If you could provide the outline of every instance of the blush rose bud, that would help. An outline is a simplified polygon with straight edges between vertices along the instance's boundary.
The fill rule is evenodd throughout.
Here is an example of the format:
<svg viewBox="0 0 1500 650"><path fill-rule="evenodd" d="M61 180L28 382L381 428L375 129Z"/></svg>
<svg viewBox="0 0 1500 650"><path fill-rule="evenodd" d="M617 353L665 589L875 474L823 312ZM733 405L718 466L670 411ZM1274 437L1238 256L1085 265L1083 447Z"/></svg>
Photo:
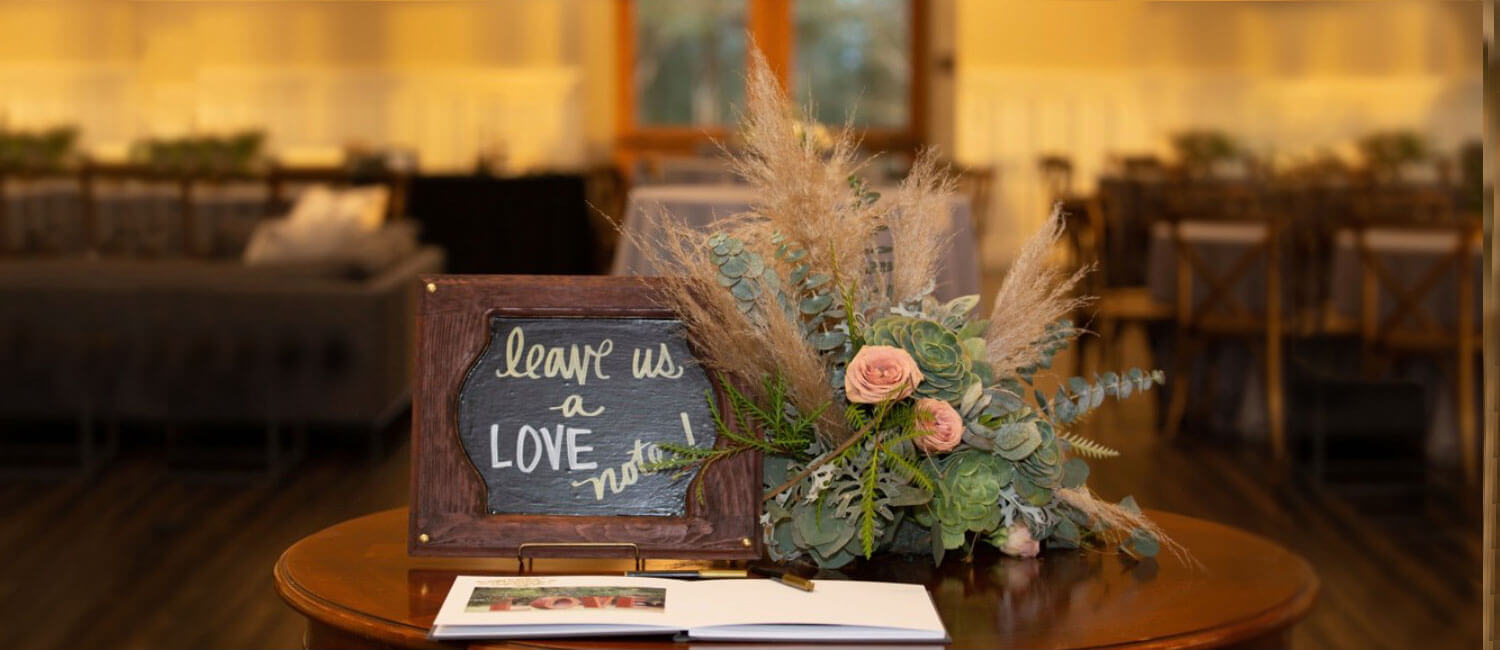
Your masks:
<svg viewBox="0 0 1500 650"><path fill-rule="evenodd" d="M926 398L916 400L915 408L918 414L917 429L927 433L912 440L918 448L931 453L939 453L951 451L961 442L965 427L962 418L948 402L942 400Z"/></svg>
<svg viewBox="0 0 1500 650"><path fill-rule="evenodd" d="M866 345L859 350L846 368L845 389L848 400L853 403L873 404L889 399L903 399L910 396L924 378L915 361L906 351L896 347L880 345Z"/></svg>
<svg viewBox="0 0 1500 650"><path fill-rule="evenodd" d="M1026 524L1016 522L1007 531L1008 535L1000 550L1004 553L1015 557L1034 558L1039 554L1040 548L1039 542L1033 538Z"/></svg>

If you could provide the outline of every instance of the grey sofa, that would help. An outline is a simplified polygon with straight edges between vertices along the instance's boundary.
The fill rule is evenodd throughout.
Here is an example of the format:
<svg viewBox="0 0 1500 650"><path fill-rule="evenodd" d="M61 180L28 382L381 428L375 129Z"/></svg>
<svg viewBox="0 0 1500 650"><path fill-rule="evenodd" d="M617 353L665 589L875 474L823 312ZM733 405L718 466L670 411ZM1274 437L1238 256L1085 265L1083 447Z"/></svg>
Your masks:
<svg viewBox="0 0 1500 650"><path fill-rule="evenodd" d="M159 214L76 207L64 190L0 193L11 217L9 247L0 252L0 428L6 420L76 418L90 421L331 423L381 427L408 405L417 276L443 270L442 250L412 245L369 264L348 260L313 264L246 266L237 256L249 229L227 234L212 210L200 209L189 215L173 215L170 201ZM112 222L116 233L162 234L156 238L215 242L185 252L164 247L154 251L77 227L80 210L93 222ZM265 217L257 210L225 204L219 210L246 221ZM179 237L177 227L192 220L191 236ZM251 198L252 209L267 202Z"/></svg>

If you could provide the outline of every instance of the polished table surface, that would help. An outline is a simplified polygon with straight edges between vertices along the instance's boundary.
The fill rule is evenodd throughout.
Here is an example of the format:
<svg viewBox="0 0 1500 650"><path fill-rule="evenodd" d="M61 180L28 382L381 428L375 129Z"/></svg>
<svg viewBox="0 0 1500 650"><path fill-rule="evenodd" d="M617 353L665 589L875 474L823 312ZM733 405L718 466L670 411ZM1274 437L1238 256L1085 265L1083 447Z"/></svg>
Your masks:
<svg viewBox="0 0 1500 650"><path fill-rule="evenodd" d="M1194 568L1169 555L1142 562L1095 552L1055 551L1030 561L982 554L968 564L951 555L941 568L934 568L929 558L882 558L863 563L850 578L926 584L956 647L1082 648L1087 647L1177 648L1233 645L1258 648L1285 647L1289 628L1313 607L1320 583L1304 559L1261 537L1215 523L1157 511L1151 515L1202 564ZM517 572L516 558L438 558L409 556L406 551L407 509L379 512L341 523L298 541L281 556L274 569L278 593L308 619L307 647L370 648L454 648L464 644L429 642L425 636L456 574L505 575ZM471 648L528 647L685 647L665 637L622 639L549 640L470 643ZM630 561L538 559L534 569L539 573L619 573ZM704 564L673 561L648 561L648 569Z"/></svg>

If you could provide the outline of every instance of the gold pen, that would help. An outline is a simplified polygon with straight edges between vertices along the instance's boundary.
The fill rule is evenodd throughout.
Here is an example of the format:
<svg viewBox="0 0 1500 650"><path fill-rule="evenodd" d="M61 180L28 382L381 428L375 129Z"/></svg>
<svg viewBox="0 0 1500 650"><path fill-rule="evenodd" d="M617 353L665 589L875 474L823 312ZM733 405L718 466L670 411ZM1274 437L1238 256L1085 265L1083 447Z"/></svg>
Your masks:
<svg viewBox="0 0 1500 650"><path fill-rule="evenodd" d="M810 580L796 575L787 570L778 567L754 565L748 568L749 573L770 578L788 586L804 591L810 592L814 590L814 583Z"/></svg>

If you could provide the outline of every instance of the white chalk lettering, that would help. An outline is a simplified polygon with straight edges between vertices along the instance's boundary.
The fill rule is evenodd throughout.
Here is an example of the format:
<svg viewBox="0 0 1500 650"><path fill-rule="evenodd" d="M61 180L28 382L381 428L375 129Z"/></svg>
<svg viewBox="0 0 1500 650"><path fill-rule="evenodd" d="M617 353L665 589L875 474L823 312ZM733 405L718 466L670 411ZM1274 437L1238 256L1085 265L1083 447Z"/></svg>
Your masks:
<svg viewBox="0 0 1500 650"><path fill-rule="evenodd" d="M516 446L516 457L518 468L524 473L530 473L536 466L540 460L542 452L541 436L537 430L529 425L524 425L518 430ZM529 465L525 459L525 444L529 438L535 450Z"/></svg>
<svg viewBox="0 0 1500 650"><path fill-rule="evenodd" d="M541 429L542 435L542 439L547 449L547 455L551 469L555 471L560 469L562 447L564 431L564 427L559 424L556 429L555 434L551 433L548 428L544 427Z"/></svg>
<svg viewBox="0 0 1500 650"><path fill-rule="evenodd" d="M518 326L512 328L506 339L505 368L495 370L496 378L562 378L577 382L580 386L585 385L590 377L605 380L611 378L602 370L602 360L612 352L613 341L605 338L596 345L583 345L581 350L578 344L550 347L539 344L526 345L524 330Z"/></svg>
<svg viewBox="0 0 1500 650"><path fill-rule="evenodd" d="M578 444L578 436L592 434L592 429L567 427L559 423L554 429L547 427L536 428L530 425L522 425L517 433L515 459L516 467L523 473L530 473L541 463L544 453L551 470L562 469L562 460L566 458L568 471L597 469L597 463L580 459L580 454L594 451L592 446ZM512 460L500 460L498 450L498 425L491 425L491 468L507 468L512 466Z"/></svg>
<svg viewBox="0 0 1500 650"><path fill-rule="evenodd" d="M512 466L512 461L507 460L502 462L499 458L498 443L499 424L493 424L490 428L490 446L492 458L491 468L504 468Z"/></svg>
<svg viewBox="0 0 1500 650"><path fill-rule="evenodd" d="M607 468L597 476L578 481L571 481L573 487L591 486L596 500L604 500L607 491L610 495L618 494L638 482L641 473L648 473L642 466L650 463L659 462L664 454L655 443L646 443L637 439L628 459L620 466L618 475L615 468Z"/></svg>
<svg viewBox="0 0 1500 650"><path fill-rule="evenodd" d="M684 412L680 412L680 416L686 440L688 446L695 446L696 444L695 437L693 433L688 415Z"/></svg>
<svg viewBox="0 0 1500 650"><path fill-rule="evenodd" d="M579 462L579 453L593 451L593 446L581 446L577 444L577 436L590 434L592 430L588 429L569 427L566 430L568 453L568 471L579 470L588 470L597 468L597 462ZM558 425L560 431L563 425Z"/></svg>
<svg viewBox="0 0 1500 650"><path fill-rule="evenodd" d="M605 411L605 407L601 406L591 411L585 408L582 396L577 394L570 394L564 400L562 404L556 406L548 407L549 410L560 411L564 417L584 416L585 417L594 417L599 415Z"/></svg>
<svg viewBox="0 0 1500 650"><path fill-rule="evenodd" d="M684 368L675 363L666 344L662 342L656 352L653 365L653 351L649 349L643 350L639 348L634 349L632 356L632 369L633 377L637 379L654 378L676 379L683 375Z"/></svg>

